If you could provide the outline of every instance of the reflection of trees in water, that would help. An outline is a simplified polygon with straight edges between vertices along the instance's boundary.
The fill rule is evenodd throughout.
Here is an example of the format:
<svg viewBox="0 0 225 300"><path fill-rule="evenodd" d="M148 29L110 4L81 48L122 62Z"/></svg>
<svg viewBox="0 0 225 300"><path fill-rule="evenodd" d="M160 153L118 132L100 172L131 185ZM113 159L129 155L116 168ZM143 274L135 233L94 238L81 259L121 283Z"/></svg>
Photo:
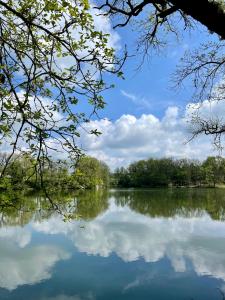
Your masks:
<svg viewBox="0 0 225 300"><path fill-rule="evenodd" d="M95 218L100 214L107 210L109 195L113 195L115 199L116 204L123 206L127 205L133 210L144 215L148 215L152 217L172 217L177 215L189 218L203 215L206 211L214 220L225 220L225 194L223 189L153 189L149 190L116 190L110 193L106 190L92 191L81 191L71 194L57 194L52 197L62 213L62 216L67 215L73 220L79 217L84 220L90 220ZM39 221L46 219L56 213L51 204L43 195L25 195L20 192L16 192L9 194L0 194L0 226L11 225L18 225L22 226L28 223L32 220Z"/></svg>
<svg viewBox="0 0 225 300"><path fill-rule="evenodd" d="M25 195L21 192L15 192L11 193L0 194L0 226L4 226L9 225L13 226L18 225L23 226L32 220L39 221L50 218L50 217L57 212L52 208L52 204L42 194L34 195ZM97 217L97 216L108 208L108 192L104 190L98 191L91 191L79 192L71 194L56 194L52 196L52 200L56 203L63 216L69 216L70 219L75 219L78 217L85 220L90 220Z"/></svg>
<svg viewBox="0 0 225 300"><path fill-rule="evenodd" d="M1 193L0 198L0 226L9 225L13 226L18 225L22 226L28 223L32 217L37 206L36 203L35 199L37 198L33 197L26 196L21 192L11 191L13 192L7 193Z"/></svg>
<svg viewBox="0 0 225 300"><path fill-rule="evenodd" d="M113 195L116 200L116 204L123 206L128 205L133 210L145 215L148 215L152 217L172 217L177 215L189 218L202 215L206 212L210 215L212 219L219 220L225 220L225 191L222 189L185 189L167 189L135 190L113 191Z"/></svg>
<svg viewBox="0 0 225 300"><path fill-rule="evenodd" d="M82 219L86 220L90 220L95 218L100 214L107 210L108 206L108 202L109 194L107 190L100 190L98 191L86 191L82 193L79 194L76 198L76 213L81 216Z"/></svg>

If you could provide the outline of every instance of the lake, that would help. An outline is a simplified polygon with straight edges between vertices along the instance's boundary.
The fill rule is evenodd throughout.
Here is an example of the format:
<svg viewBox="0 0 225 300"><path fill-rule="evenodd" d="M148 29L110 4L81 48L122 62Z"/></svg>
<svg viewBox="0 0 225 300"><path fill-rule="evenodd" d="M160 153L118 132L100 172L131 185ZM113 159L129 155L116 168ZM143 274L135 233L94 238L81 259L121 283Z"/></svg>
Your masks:
<svg viewBox="0 0 225 300"><path fill-rule="evenodd" d="M0 299L15 300L93 300L112 300L189 299L204 300L223 299L222 294L225 290L225 189L153 189L151 190L117 190L90 192L71 195L56 196L57 212L40 196L17 196L13 201L13 206L3 205L1 209L0 220ZM8 204L6 195L4 201Z"/></svg>

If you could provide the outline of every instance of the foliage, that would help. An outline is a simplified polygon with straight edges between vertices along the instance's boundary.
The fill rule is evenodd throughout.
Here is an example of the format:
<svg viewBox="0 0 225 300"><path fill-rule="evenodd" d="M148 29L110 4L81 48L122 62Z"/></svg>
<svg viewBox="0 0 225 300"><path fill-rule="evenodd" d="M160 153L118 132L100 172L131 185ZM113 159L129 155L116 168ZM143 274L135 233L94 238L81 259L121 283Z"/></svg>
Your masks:
<svg viewBox="0 0 225 300"><path fill-rule="evenodd" d="M25 153L24 155L14 156L13 160L10 163L5 173L5 176L0 179L0 188L3 190L24 190L29 189L38 190L43 188L48 192L72 189L91 189L106 188L109 184L109 169L106 164L92 157L82 157L75 166L73 170L69 169L70 165L63 161L60 163L53 162L43 169L41 174L42 178L38 178L36 173L32 167L36 164L35 160ZM0 171L4 167L4 163L0 167ZM43 185L40 184L41 181Z"/></svg>
<svg viewBox="0 0 225 300"><path fill-rule="evenodd" d="M94 158L85 156L80 159L72 176L73 176L74 180L78 184L79 188L86 189L97 188L108 187L109 183L109 169L107 165L105 163L101 162Z"/></svg>
<svg viewBox="0 0 225 300"><path fill-rule="evenodd" d="M80 134L78 129L81 123L89 121L91 115L106 106L101 93L109 87L104 80L104 74L108 72L123 77L121 69L126 55L120 59L116 58L114 49L109 46L108 35L96 30L91 12L92 8L88 0L18 0L0 1L0 98L0 140L11 146L11 154L5 162L5 166L2 170L2 177L14 154L25 151L31 155L35 163L33 167L36 173L40 175L45 170L47 162L51 166L51 155L56 152L65 151L73 162L82 153L77 145L77 139ZM194 1L169 0L145 1L130 1L107 0L101 1L97 10L99 14L121 17L122 21L116 21L115 27L124 27L135 17L140 17L136 23L140 33L138 48L144 49L144 56L152 48L159 48L165 45L167 36L172 34L179 35L182 22L184 29L193 27L193 19L199 21L211 31L216 32L220 37L225 38L223 22L225 16L224 3L220 1L213 1L201 0L201 6L204 13L200 13ZM215 93L212 88L224 75L224 42L208 43L194 53L185 56L183 63L183 68L179 69L176 78L178 85L188 77L192 76L194 84L199 91L195 99L215 99ZM205 120L196 115L193 122L195 126L192 134L196 135L202 132L216 134L216 140L225 129L220 120ZM84 102L93 106L89 116L77 111L76 106ZM220 92L219 100L223 99L224 91L224 84L219 84ZM99 135L98 129L94 129L89 133ZM207 18L209 11L211 17Z"/></svg>
<svg viewBox="0 0 225 300"><path fill-rule="evenodd" d="M178 160L168 159L153 159L143 160L130 164L128 168L120 168L116 169L113 175L113 185L121 187L145 187L190 186L202 186L206 185L215 187L216 183L225 183L225 159L221 157L208 157L203 163L193 160L182 159Z"/></svg>

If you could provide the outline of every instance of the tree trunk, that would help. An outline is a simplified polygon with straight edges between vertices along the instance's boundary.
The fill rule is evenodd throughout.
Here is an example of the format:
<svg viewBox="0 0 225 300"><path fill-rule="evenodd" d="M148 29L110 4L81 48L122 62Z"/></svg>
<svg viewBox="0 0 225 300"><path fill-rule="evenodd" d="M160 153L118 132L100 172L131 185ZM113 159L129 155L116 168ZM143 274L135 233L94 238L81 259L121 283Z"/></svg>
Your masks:
<svg viewBox="0 0 225 300"><path fill-rule="evenodd" d="M181 10L186 14L190 16L194 19L198 21L207 27L209 31L217 33L222 39L225 39L225 4L224 6L215 1L203 0L169 0L167 1L171 3Z"/></svg>

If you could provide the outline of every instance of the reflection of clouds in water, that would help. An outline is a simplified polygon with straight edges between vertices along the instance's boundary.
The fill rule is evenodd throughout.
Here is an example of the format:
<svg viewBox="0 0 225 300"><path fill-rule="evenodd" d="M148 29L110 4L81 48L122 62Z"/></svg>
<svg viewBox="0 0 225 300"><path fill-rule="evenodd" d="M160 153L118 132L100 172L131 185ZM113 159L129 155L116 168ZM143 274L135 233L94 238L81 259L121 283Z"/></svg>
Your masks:
<svg viewBox="0 0 225 300"><path fill-rule="evenodd" d="M186 259L190 260L197 275L207 275L225 280L225 257L224 253L225 245L225 223L213 220L206 214L199 218L184 218L180 217L170 218L151 218L135 213L126 207L116 210L114 205L107 212L94 220L90 222L85 222L85 228L81 229L79 223L66 223L62 222L56 217L40 223L33 223L33 228L38 231L50 234L62 233L68 236L73 242L79 251L89 254L107 257L113 252L126 262L134 261L141 257L147 262L155 262L166 256L171 262L171 264L176 272L186 272Z"/></svg>
<svg viewBox="0 0 225 300"><path fill-rule="evenodd" d="M95 298L91 292L89 292L82 296L76 295L69 296L71 295L58 295L54 297L45 297L40 300L94 300Z"/></svg>
<svg viewBox="0 0 225 300"><path fill-rule="evenodd" d="M71 256L66 252L58 247L52 246L38 246L20 249L15 247L6 242L0 244L0 287L12 290L16 288L21 285L28 284L32 284L37 283L43 280L51 278L51 269L54 265L54 264L60 260L68 259Z"/></svg>
<svg viewBox="0 0 225 300"><path fill-rule="evenodd" d="M153 280L155 279L155 278L158 274L156 270L152 270L150 269L148 273L141 274L141 275L139 274L136 279L130 282L124 286L122 292L125 293L129 290L132 289L134 289L140 286L147 284Z"/></svg>
<svg viewBox="0 0 225 300"><path fill-rule="evenodd" d="M140 281L141 282L139 278L137 279L136 279L133 281L129 283L123 288L123 292L127 291L128 290L136 287L140 285Z"/></svg>
<svg viewBox="0 0 225 300"><path fill-rule="evenodd" d="M81 300L81 299L80 297L75 295L75 296L59 295L55 297L46 297L41 299L44 300Z"/></svg>
<svg viewBox="0 0 225 300"><path fill-rule="evenodd" d="M29 244L31 239L31 233L28 229L19 227L20 226L15 226L17 227L4 227L0 228L0 243L3 238L5 242L6 240L10 241L16 244L21 248L22 248Z"/></svg>

